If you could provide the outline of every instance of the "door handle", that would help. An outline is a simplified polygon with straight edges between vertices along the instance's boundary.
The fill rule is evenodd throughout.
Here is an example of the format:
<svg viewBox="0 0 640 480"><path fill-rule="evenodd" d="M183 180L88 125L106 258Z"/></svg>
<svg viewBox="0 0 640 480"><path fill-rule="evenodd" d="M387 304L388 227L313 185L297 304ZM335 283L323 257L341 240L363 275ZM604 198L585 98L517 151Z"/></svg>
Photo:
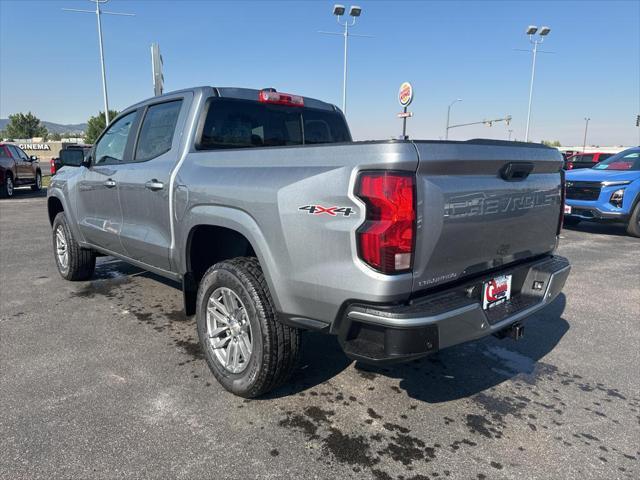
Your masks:
<svg viewBox="0 0 640 480"><path fill-rule="evenodd" d="M150 180L145 183L145 187L150 190L155 191L160 190L164 188L164 184L156 179L151 179L153 180Z"/></svg>
<svg viewBox="0 0 640 480"><path fill-rule="evenodd" d="M104 186L108 188L112 188L116 186L116 182L110 178L103 183Z"/></svg>

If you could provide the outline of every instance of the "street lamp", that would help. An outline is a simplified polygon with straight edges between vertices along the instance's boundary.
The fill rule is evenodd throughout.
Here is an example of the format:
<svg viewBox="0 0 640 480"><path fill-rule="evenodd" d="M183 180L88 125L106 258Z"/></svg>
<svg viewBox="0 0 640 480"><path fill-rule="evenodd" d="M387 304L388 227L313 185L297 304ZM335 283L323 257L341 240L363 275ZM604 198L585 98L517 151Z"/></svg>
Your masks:
<svg viewBox="0 0 640 480"><path fill-rule="evenodd" d="M343 93L342 110L344 114L346 114L347 80L347 63L348 41L348 37L352 36L367 37L372 37L369 35L358 35L349 33L349 28L354 26L357 18L361 15L363 9L359 6L351 6L349 9L349 15L352 20L346 19L341 23L341 17L345 16L346 9L343 5L337 4L333 8L333 15L335 15L338 24L344 27L344 31L341 33L320 31L319 33L334 35L342 35L344 38L343 86Z"/></svg>
<svg viewBox="0 0 640 480"><path fill-rule="evenodd" d="M126 16L134 16L136 14L106 11L102 11L100 8L100 3L105 3L109 0L88 0L95 3L96 7L95 11L78 9L63 8L61 10L79 13L95 13L97 18L97 23L99 46L102 80L103 88L104 112L106 124L104 125L109 125L109 114L105 67L103 45L101 19L101 15L104 14Z"/></svg>
<svg viewBox="0 0 640 480"><path fill-rule="evenodd" d="M525 141L529 142L529 135L533 89L535 74L536 61L538 46L543 43L544 39L550 32L550 28L546 26L541 27L539 31L537 26L531 25L527 28L526 33L529 37L530 42L533 46L532 52L533 56L532 63L532 70L531 74L527 121L526 126ZM536 32L538 36L536 38Z"/></svg>
<svg viewBox="0 0 640 480"><path fill-rule="evenodd" d="M446 127L445 136L445 140L448 140L448 136L450 121L450 114L451 108L455 103L460 102L463 100L459 98L449 104L447 111Z"/></svg>
<svg viewBox="0 0 640 480"><path fill-rule="evenodd" d="M585 153L586 147L587 132L589 121L592 120L588 117L586 117L584 118L585 122L585 127L583 144L583 148L582 152Z"/></svg>

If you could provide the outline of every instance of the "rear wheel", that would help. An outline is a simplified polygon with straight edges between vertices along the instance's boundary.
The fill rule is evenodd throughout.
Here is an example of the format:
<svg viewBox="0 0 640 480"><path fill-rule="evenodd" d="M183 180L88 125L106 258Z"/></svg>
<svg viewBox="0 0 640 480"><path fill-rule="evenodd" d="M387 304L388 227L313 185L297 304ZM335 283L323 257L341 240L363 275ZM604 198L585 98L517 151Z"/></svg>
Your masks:
<svg viewBox="0 0 640 480"><path fill-rule="evenodd" d="M640 237L640 201L637 202L629 221L627 228L627 232L631 235L636 237Z"/></svg>
<svg viewBox="0 0 640 480"><path fill-rule="evenodd" d="M563 222L564 225L570 226L574 226L580 223L581 219L574 217L569 217L565 216Z"/></svg>
<svg viewBox="0 0 640 480"><path fill-rule="evenodd" d="M92 250L81 248L75 239L68 225L64 212L60 212L55 218L53 224L53 246L56 263L59 272L62 277L71 281L79 281L89 279L93 274L95 267L96 255Z"/></svg>
<svg viewBox="0 0 640 480"><path fill-rule="evenodd" d="M5 180L1 186L0 184L0 197L5 198L9 198L13 197L14 193L14 187L13 178L10 174L6 174Z"/></svg>
<svg viewBox="0 0 640 480"><path fill-rule="evenodd" d="M42 177L41 172L37 171L39 172L36 173L35 184L31 186L31 188L33 191L37 191L41 190L42 186Z"/></svg>
<svg viewBox="0 0 640 480"><path fill-rule="evenodd" d="M240 257L216 264L206 272L199 285L197 303L197 326L200 343L211 371L224 388L239 396L250 398L259 396L277 387L287 380L295 367L300 351L300 336L298 331L279 322L265 278L257 259Z"/></svg>

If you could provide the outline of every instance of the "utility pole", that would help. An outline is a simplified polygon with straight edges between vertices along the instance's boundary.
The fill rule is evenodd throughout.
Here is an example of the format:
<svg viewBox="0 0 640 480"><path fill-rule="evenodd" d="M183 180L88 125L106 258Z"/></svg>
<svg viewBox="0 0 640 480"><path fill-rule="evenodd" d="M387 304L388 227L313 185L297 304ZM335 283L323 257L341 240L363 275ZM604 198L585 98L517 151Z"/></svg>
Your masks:
<svg viewBox="0 0 640 480"><path fill-rule="evenodd" d="M105 3L109 0L89 0L96 4L95 12L90 10L74 9L64 8L61 10L79 13L96 13L99 45L100 60L101 68L103 90L104 110L106 125L109 125L109 116L108 99L104 55L101 19L101 15L104 14L126 16L135 16L135 14L117 12L103 11L99 8L101 3Z"/></svg>
<svg viewBox="0 0 640 480"><path fill-rule="evenodd" d="M508 132L508 141L511 141L511 137L513 132L513 129L509 129Z"/></svg>
<svg viewBox="0 0 640 480"><path fill-rule="evenodd" d="M343 74L343 88L342 111L346 116L347 86L347 70L348 48L348 39L350 36L365 37L373 37L370 35L361 35L349 33L349 28L354 26L357 18L362 14L362 8L358 6L351 6L349 10L349 14L352 18L351 23L348 19L341 23L340 18L345 15L346 8L342 5L336 4L333 8L333 13L336 17L337 23L345 28L342 33L322 31L318 33L333 35L339 35L343 36L344 40Z"/></svg>
<svg viewBox="0 0 640 480"><path fill-rule="evenodd" d="M583 148L582 152L585 153L586 146L587 132L589 122L591 119L587 117L584 118L585 122L585 127L583 144Z"/></svg>

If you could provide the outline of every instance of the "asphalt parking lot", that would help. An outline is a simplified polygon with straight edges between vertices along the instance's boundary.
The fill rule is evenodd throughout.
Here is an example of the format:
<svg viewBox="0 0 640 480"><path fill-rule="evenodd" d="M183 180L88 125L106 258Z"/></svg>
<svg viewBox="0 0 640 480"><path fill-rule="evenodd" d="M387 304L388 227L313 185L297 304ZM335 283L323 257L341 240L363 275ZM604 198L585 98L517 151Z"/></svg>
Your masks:
<svg viewBox="0 0 640 480"><path fill-rule="evenodd" d="M110 258L101 258L94 281L71 283L61 279L54 266L45 198L25 190L0 203L0 478L221 478L530 479L605 479L640 478L640 240L626 236L623 227L590 225L564 230L559 253L568 257L574 266L563 296L527 323L525 338L517 342L492 338L446 350L430 358L391 368L370 368L348 361L333 338L306 333L303 358L291 384L261 399L248 401L232 396L216 384L198 348L194 320L181 313L181 292L174 284Z"/></svg>

